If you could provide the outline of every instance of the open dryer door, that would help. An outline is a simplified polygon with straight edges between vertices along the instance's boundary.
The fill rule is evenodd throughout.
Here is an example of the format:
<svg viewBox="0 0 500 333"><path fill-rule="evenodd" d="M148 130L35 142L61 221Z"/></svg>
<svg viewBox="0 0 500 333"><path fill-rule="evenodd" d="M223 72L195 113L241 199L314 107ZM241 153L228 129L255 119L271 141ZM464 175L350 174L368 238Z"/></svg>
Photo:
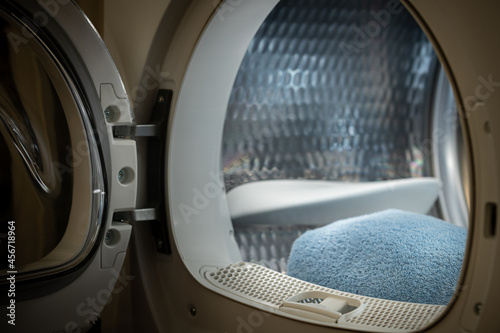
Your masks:
<svg viewBox="0 0 500 333"><path fill-rule="evenodd" d="M115 65L97 32L77 6L70 1L3 1L0 5L0 46L1 65L0 91L1 213L1 280L3 313L2 331L79 332L89 329L111 296L128 284L132 277L121 271L132 228L128 223L112 222L114 212L134 209L136 201L136 143L129 138L115 139L112 133L112 126L132 124L133 118L127 95Z"/></svg>

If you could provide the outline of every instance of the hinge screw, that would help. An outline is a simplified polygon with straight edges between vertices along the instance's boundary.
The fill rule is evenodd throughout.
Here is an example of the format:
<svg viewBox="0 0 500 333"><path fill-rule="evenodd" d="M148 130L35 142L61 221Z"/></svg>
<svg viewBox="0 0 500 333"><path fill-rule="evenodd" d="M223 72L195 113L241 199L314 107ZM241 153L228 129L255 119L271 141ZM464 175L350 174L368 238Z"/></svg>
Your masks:
<svg viewBox="0 0 500 333"><path fill-rule="evenodd" d="M106 231L105 236L105 243L108 244L109 244L112 238L112 235L110 231Z"/></svg>
<svg viewBox="0 0 500 333"><path fill-rule="evenodd" d="M483 304L481 303L476 303L474 307L474 311L476 315L481 315L483 308Z"/></svg>
<svg viewBox="0 0 500 333"><path fill-rule="evenodd" d="M196 316L197 312L197 310L193 305L190 309L190 313L192 316Z"/></svg>
<svg viewBox="0 0 500 333"><path fill-rule="evenodd" d="M163 241L159 239L158 239L156 243L158 249L161 249L163 246Z"/></svg>
<svg viewBox="0 0 500 333"><path fill-rule="evenodd" d="M111 118L111 114L112 114L110 109L108 108L107 107L104 111L105 119L108 120Z"/></svg>
<svg viewBox="0 0 500 333"><path fill-rule="evenodd" d="M164 101L164 97L160 95L158 98L157 102L160 104L162 104Z"/></svg>
<svg viewBox="0 0 500 333"><path fill-rule="evenodd" d="M123 169L121 169L118 173L118 180L120 183L123 182L125 175L125 173Z"/></svg>

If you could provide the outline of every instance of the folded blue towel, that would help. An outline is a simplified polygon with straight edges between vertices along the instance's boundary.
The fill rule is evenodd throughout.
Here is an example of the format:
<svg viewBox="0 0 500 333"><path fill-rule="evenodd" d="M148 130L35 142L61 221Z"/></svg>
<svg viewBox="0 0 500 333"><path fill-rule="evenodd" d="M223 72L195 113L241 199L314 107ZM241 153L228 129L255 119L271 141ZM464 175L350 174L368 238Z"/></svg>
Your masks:
<svg viewBox="0 0 500 333"><path fill-rule="evenodd" d="M462 266L467 234L467 229L455 226L433 217L396 210L388 210L380 212L339 221L305 233L294 242L288 262L288 275L326 287L356 294L391 300L427 304L446 305L450 300L456 287Z"/></svg>

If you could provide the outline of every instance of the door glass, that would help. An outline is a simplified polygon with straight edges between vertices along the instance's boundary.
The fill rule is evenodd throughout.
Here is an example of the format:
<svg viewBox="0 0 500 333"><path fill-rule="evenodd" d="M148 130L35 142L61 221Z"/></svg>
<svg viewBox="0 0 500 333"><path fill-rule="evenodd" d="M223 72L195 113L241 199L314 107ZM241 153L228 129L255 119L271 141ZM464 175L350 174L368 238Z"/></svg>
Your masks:
<svg viewBox="0 0 500 333"><path fill-rule="evenodd" d="M92 138L88 137L81 114L82 102L65 70L45 43L28 28L0 10L0 191L1 249L2 257L7 258L9 225L15 224L15 267L20 272L58 266L76 258L78 253L85 251L95 235L96 225L91 223L91 207L94 199L92 194L101 195L99 182L100 172L91 173L90 169L97 161L93 159L93 149L89 149ZM8 269L6 260L0 263L0 269ZM91 182L92 176L97 177L95 182Z"/></svg>

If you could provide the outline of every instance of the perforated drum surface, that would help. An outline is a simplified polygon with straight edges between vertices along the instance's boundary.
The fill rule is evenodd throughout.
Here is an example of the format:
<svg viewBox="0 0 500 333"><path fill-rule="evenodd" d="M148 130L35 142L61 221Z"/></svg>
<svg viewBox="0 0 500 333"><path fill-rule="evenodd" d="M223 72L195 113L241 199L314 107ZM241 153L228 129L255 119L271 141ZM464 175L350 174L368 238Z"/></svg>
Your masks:
<svg viewBox="0 0 500 333"><path fill-rule="evenodd" d="M282 0L267 17L250 44L236 77L227 110L223 138L223 162L226 191L244 183L272 179L317 179L343 181L370 181L425 176L431 175L428 141L431 114L430 107L438 63L431 44L412 17L401 5L394 1L338 0ZM305 230L293 230L269 225L249 226L234 225L235 234L243 259L260 264L285 273L291 243Z"/></svg>
<svg viewBox="0 0 500 333"><path fill-rule="evenodd" d="M237 225L234 229L235 239L239 245L241 255L243 261L255 263L282 273L286 273L288 258L294 241L306 231L315 227L313 226L295 226L247 225Z"/></svg>
<svg viewBox="0 0 500 333"><path fill-rule="evenodd" d="M226 191L246 182L270 179L315 179L357 181L370 181L422 176L429 175L429 152L425 150L432 87L436 71L437 61L431 45L411 15L400 5L390 13L388 1L336 0L282 0L265 20L248 48L235 81L227 110L223 140L223 162Z"/></svg>

